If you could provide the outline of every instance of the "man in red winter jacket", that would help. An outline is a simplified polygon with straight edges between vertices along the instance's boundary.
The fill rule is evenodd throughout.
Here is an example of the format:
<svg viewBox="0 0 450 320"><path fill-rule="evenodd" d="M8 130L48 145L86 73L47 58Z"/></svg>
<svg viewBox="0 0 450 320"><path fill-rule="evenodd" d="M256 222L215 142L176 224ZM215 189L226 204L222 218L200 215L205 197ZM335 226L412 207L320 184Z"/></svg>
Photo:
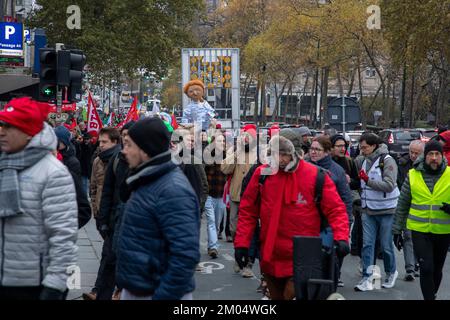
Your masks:
<svg viewBox="0 0 450 320"><path fill-rule="evenodd" d="M237 230L234 243L236 261L240 264L245 265L248 259L248 250L257 221L261 220L261 269L264 274L272 300L292 300L295 296L293 280L293 236L320 236L320 216L314 201L315 191L315 184L318 168L302 159L296 151L291 141L283 137L276 136L271 140L270 145L273 163L278 166L278 170L275 174L267 176L262 186L258 185L261 174L273 169L274 165L263 165L256 170L247 187L240 202ZM326 174L323 189L323 197L321 203L321 208L332 229L337 248L337 254L347 255L349 251L348 239L349 235L349 224L345 206L337 192L336 188L330 177ZM273 150L278 143L278 152Z"/></svg>
<svg viewBox="0 0 450 320"><path fill-rule="evenodd" d="M443 146L444 156L446 157L448 164L449 167L450 165L450 130L446 130L448 131L445 131L440 134L439 135L439 140Z"/></svg>

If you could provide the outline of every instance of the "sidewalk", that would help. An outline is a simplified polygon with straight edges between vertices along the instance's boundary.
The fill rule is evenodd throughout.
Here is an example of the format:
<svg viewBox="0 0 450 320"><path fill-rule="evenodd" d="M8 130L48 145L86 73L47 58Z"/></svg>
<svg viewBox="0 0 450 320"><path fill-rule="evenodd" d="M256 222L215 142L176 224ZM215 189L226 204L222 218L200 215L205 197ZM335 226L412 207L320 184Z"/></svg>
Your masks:
<svg viewBox="0 0 450 320"><path fill-rule="evenodd" d="M96 229L95 220L92 218L86 226L79 230L77 243L78 247L78 261L77 263L80 268L81 274L81 289L75 290L70 290L68 295L67 300L81 300L82 293L89 292L94 285L96 278L101 256L102 246L103 241Z"/></svg>

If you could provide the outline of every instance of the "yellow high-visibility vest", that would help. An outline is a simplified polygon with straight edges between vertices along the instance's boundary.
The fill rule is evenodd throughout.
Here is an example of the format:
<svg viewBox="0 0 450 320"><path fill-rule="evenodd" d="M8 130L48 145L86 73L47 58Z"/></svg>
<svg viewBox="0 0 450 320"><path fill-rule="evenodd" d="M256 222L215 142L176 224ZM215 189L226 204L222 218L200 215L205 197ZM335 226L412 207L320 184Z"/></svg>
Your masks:
<svg viewBox="0 0 450 320"><path fill-rule="evenodd" d="M441 210L442 203L450 203L450 167L446 167L444 172L433 188L433 193L431 193L424 180L421 172L414 169L409 170L409 179L412 199L407 222L407 228L418 232L440 234L450 234L450 215Z"/></svg>

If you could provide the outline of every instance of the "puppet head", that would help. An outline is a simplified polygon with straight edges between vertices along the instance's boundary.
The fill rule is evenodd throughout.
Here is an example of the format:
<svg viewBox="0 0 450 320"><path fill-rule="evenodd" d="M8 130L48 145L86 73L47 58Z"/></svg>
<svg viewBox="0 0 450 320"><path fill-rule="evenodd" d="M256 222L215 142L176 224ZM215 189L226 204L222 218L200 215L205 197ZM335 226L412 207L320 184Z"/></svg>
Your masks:
<svg viewBox="0 0 450 320"><path fill-rule="evenodd" d="M205 91L205 86L203 82L201 80L195 79L196 80L192 80L185 84L183 88L183 92L190 98L194 101L197 102L202 102Z"/></svg>

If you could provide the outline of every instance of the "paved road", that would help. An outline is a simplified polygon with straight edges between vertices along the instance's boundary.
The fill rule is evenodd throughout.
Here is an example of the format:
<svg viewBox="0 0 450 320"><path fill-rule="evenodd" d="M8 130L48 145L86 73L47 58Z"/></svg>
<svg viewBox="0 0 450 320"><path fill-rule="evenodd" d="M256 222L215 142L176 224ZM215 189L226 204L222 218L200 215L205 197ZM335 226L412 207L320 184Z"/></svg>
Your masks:
<svg viewBox="0 0 450 320"><path fill-rule="evenodd" d="M196 272L196 289L194 293L194 299L201 300L258 300L262 298L261 294L256 292L259 282L259 267L257 263L253 268L256 275L254 278L245 278L233 272L234 256L232 244L220 240L219 257L212 260L207 254L206 225L203 218L201 233L201 261L202 271ZM404 261L402 253L396 252L398 270L400 274L395 287L391 289L381 289L368 292L355 292L353 287L361 279L358 271L359 257L346 256L342 270L342 278L345 284L344 288L338 288L338 292L342 294L347 300L421 300L422 296L420 291L419 280L408 282L403 281L404 273ZM92 220L88 225L79 231L79 264L81 271L81 290L71 290L67 299L80 299L82 292L87 292L94 284L101 254L102 241L95 228L95 224ZM446 261L442 283L438 295L438 299L450 300L450 256ZM377 261L383 275L383 260Z"/></svg>

